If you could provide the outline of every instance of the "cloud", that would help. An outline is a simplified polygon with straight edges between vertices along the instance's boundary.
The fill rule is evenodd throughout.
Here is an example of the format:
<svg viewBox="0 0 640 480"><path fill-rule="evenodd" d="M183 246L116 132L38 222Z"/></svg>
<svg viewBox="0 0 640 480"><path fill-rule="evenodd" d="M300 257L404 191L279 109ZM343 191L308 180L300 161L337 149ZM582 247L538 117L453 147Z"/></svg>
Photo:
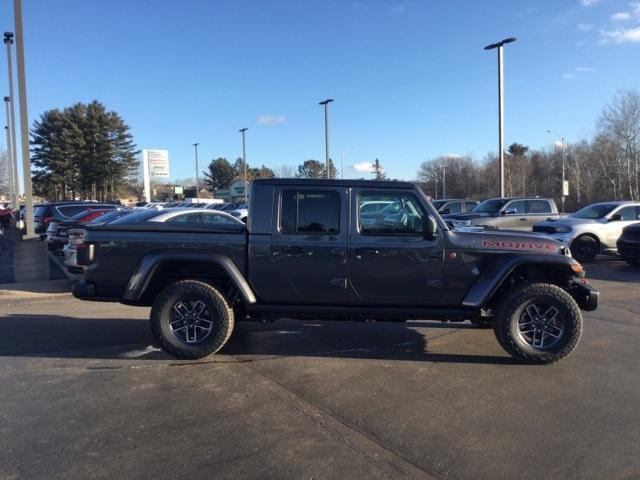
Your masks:
<svg viewBox="0 0 640 480"><path fill-rule="evenodd" d="M585 7L589 7L599 2L601 0L580 0L581 5Z"/></svg>
<svg viewBox="0 0 640 480"><path fill-rule="evenodd" d="M583 32L588 32L590 31L595 27L591 24L579 23L577 29L578 27L578 31Z"/></svg>
<svg viewBox="0 0 640 480"><path fill-rule="evenodd" d="M457 153L448 153L444 155L443 156L443 157L448 158L453 158L458 159L463 158L463 156Z"/></svg>
<svg viewBox="0 0 640 480"><path fill-rule="evenodd" d="M391 10L392 10L393 13L400 14L404 14L405 12L405 6L400 4L393 6Z"/></svg>
<svg viewBox="0 0 640 480"><path fill-rule="evenodd" d="M628 12L617 12L611 16L611 20L615 22L623 22L628 20L631 18L631 14Z"/></svg>
<svg viewBox="0 0 640 480"><path fill-rule="evenodd" d="M277 115L263 114L257 117L257 123L261 125L273 125L285 123L287 121L287 117L284 115Z"/></svg>
<svg viewBox="0 0 640 480"><path fill-rule="evenodd" d="M612 30L600 30L600 39L599 43L604 44L611 43L615 44L628 43L640 43L640 26L635 28L619 28Z"/></svg>
<svg viewBox="0 0 640 480"><path fill-rule="evenodd" d="M373 167L372 163L368 162L361 162L352 165L353 170L363 173L371 173L373 168Z"/></svg>
<svg viewBox="0 0 640 480"><path fill-rule="evenodd" d="M562 72L562 77L567 80L571 80L576 78L576 74L569 72L564 72L563 74Z"/></svg>
<svg viewBox="0 0 640 480"><path fill-rule="evenodd" d="M596 70L596 68L592 67L577 67L576 66L575 71L579 73L584 73L595 72Z"/></svg>

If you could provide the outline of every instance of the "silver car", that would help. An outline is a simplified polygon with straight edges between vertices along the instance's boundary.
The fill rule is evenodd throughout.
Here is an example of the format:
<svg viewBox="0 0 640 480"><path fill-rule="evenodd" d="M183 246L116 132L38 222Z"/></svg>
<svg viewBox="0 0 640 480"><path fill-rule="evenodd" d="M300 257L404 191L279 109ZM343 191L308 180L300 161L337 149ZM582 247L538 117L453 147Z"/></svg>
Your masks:
<svg viewBox="0 0 640 480"><path fill-rule="evenodd" d="M566 217L551 219L538 223L533 227L533 231L546 234L568 245L574 258L582 263L592 262L599 253L610 253L615 254L617 250L616 243L621 234L624 227L634 223L640 222L640 202L625 201L596 203L585 207Z"/></svg>

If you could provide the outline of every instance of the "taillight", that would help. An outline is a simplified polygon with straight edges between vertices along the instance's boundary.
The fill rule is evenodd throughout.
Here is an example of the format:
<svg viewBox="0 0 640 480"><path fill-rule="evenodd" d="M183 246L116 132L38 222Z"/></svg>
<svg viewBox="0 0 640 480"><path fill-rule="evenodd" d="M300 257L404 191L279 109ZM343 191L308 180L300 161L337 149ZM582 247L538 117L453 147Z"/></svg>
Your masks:
<svg viewBox="0 0 640 480"><path fill-rule="evenodd" d="M44 217L43 222L44 224L48 224L49 223L53 220L54 220L54 217L50 216L48 217Z"/></svg>
<svg viewBox="0 0 640 480"><path fill-rule="evenodd" d="M94 252L94 244L81 243L76 246L76 261L77 265L85 266L89 265L93 262Z"/></svg>

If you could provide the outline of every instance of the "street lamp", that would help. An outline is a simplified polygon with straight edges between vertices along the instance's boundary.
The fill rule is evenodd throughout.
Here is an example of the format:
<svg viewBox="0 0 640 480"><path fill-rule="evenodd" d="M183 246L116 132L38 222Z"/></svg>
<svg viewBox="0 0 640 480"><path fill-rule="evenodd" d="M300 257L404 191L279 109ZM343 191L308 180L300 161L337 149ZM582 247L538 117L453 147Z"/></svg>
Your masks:
<svg viewBox="0 0 640 480"><path fill-rule="evenodd" d="M559 136L561 143L561 209L563 213L565 210L565 140L563 136L552 130L547 130L547 133L553 134Z"/></svg>
<svg viewBox="0 0 640 480"><path fill-rule="evenodd" d="M28 110L26 92L26 79L22 11L22 0L14 0L14 16L16 47L17 79L18 83L19 97L21 141L21 147L23 166L23 174L25 205L26 227L26 238L35 238L35 228L33 206L32 186L30 156Z"/></svg>
<svg viewBox="0 0 640 480"><path fill-rule="evenodd" d="M504 108L503 85L503 47L505 44L514 42L517 39L510 37L489 45L483 48L486 50L498 49L498 86L499 108L499 159L500 181L500 197L504 197L504 153L503 149L504 141Z"/></svg>
<svg viewBox="0 0 640 480"><path fill-rule="evenodd" d="M12 134L11 129L9 97L5 96L4 98L6 109L7 125L5 126L7 147L7 171L9 178L9 189L11 202L14 209L19 209L19 188L17 180L17 174L16 170L17 166L14 161L15 157L12 148L11 138Z"/></svg>
<svg viewBox="0 0 640 480"><path fill-rule="evenodd" d="M326 174L327 178L331 178L330 158L329 149L328 114L328 103L335 101L332 99L325 99L317 104L324 106L324 112L325 134L325 162Z"/></svg>
<svg viewBox="0 0 640 480"><path fill-rule="evenodd" d="M195 149L195 160L196 180L196 192L197 200L199 203L199 177L198 156L198 149L199 143L194 143L193 145Z"/></svg>
<svg viewBox="0 0 640 480"><path fill-rule="evenodd" d="M241 133L242 141L242 145L243 157L242 155L243 163L243 172L245 185L244 190L245 204L248 200L247 192L248 188L247 175L246 149L246 144L245 133L249 128L243 128L238 131Z"/></svg>

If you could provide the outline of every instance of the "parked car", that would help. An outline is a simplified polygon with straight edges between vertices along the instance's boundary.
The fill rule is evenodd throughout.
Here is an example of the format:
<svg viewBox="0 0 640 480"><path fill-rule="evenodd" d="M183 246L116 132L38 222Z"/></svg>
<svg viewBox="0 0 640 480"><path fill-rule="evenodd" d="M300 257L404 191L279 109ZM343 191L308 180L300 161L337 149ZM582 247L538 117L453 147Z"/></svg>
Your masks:
<svg viewBox="0 0 640 480"><path fill-rule="evenodd" d="M436 200L432 200L433 207L442 215L468 213L480 203L476 200L464 199L440 199Z"/></svg>
<svg viewBox="0 0 640 480"><path fill-rule="evenodd" d="M536 224L533 229L534 232L545 233L569 246L574 257L580 262L584 263L593 261L599 253L605 253L615 254L617 250L616 243L622 232L623 228L633 223L640 221L640 202L603 202L589 205L563 218L552 219Z"/></svg>
<svg viewBox="0 0 640 480"><path fill-rule="evenodd" d="M132 213L134 210L126 208L118 208L107 212L101 215L96 217L85 223L77 223L68 225L67 230L68 242L63 246L64 263L72 273L82 273L82 267L76 263L76 249L77 245L83 242L85 230L87 226L94 226L108 223L116 219Z"/></svg>
<svg viewBox="0 0 640 480"><path fill-rule="evenodd" d="M68 239L67 231L69 227L80 224L86 223L98 217L116 209L117 205L98 205L93 203L89 205L85 205L85 209L63 220L54 220L49 222L45 234L45 239L47 242L50 250L56 250L63 247L67 243Z"/></svg>
<svg viewBox="0 0 640 480"><path fill-rule="evenodd" d="M372 200L363 203L359 205L360 214L377 214L391 203L393 203L387 200Z"/></svg>
<svg viewBox="0 0 640 480"><path fill-rule="evenodd" d="M420 189L411 183L388 181L287 179L261 179L252 181L251 214L247 226L237 221L213 225L181 220L188 215L198 219L211 210L158 212L135 213L101 226L87 228L84 244L78 246L78 262L86 266L83 281L73 285L73 295L84 300L117 300L130 305L151 305L151 329L162 349L179 358L200 358L216 352L228 341L236 322L247 318L382 319L439 319L455 321L471 320L492 325L498 341L509 354L524 362L547 364L561 359L575 349L582 331L582 310L595 310L599 294L587 284L582 267L568 253L568 248L555 240L528 233L483 230L478 232L450 230ZM403 207L396 223L363 224L359 204L382 198Z"/></svg>
<svg viewBox="0 0 640 480"><path fill-rule="evenodd" d="M468 213L444 215L444 219L453 226L481 226L499 229L531 231L534 224L551 217L559 217L558 211L554 200L549 198L524 198L515 197L511 198L495 198L486 200L480 203Z"/></svg>
<svg viewBox="0 0 640 480"><path fill-rule="evenodd" d="M35 233L44 236L49 223L52 221L62 221L72 216L89 208L99 209L104 208L109 208L113 209L119 206L111 203L84 202L72 201L64 202L53 202L37 205L34 210Z"/></svg>
<svg viewBox="0 0 640 480"><path fill-rule="evenodd" d="M622 233L617 242L618 255L629 264L635 266L640 266L640 223L631 225L624 228Z"/></svg>

